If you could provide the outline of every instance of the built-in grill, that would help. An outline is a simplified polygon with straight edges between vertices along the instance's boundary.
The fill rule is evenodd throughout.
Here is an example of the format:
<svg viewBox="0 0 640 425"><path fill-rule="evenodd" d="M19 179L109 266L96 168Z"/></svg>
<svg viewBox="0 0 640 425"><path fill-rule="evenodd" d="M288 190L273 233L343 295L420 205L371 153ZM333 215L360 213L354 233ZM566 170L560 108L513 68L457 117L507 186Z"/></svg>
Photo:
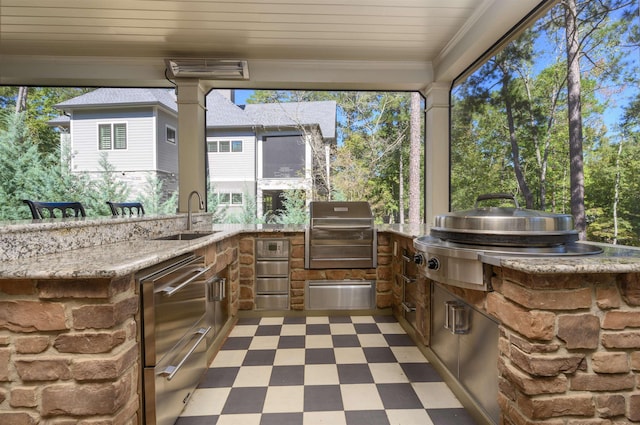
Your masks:
<svg viewBox="0 0 640 425"><path fill-rule="evenodd" d="M489 256L577 256L602 253L601 249L594 245L577 242L578 234L573 228L572 216L565 214L556 214L520 208L513 194L484 194L478 197L474 209L445 214L436 217L430 235L414 239L414 246L419 255L415 258L422 266L422 270L429 279L446 284L480 290L490 290L490 276L484 273L485 263L482 259ZM516 207L480 207L479 202L492 199L509 199Z"/></svg>
<svg viewBox="0 0 640 425"><path fill-rule="evenodd" d="M305 239L305 268L312 269L343 268L375 268L377 264L377 235L370 206L367 202L323 202L315 201L310 203L310 223L306 230Z"/></svg>

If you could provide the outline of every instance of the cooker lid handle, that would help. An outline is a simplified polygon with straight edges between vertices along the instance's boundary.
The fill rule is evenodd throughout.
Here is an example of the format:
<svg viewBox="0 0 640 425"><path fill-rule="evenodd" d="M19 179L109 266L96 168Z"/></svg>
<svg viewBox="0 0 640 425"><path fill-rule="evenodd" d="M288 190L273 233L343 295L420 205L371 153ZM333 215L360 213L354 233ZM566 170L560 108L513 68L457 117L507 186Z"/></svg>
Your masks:
<svg viewBox="0 0 640 425"><path fill-rule="evenodd" d="M513 201L515 205L515 208L520 208L517 200L513 194L507 193L489 193L487 194L483 194L478 196L475 203L475 208L478 208L478 203L481 201L493 199L507 199Z"/></svg>

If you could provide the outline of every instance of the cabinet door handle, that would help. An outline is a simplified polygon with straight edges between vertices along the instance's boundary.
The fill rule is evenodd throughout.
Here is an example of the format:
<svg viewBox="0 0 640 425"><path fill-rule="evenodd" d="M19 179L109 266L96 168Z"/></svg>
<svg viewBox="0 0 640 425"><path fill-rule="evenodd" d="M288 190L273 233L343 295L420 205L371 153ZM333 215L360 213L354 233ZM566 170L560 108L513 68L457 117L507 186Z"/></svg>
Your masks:
<svg viewBox="0 0 640 425"><path fill-rule="evenodd" d="M455 301L445 301L445 319L444 328L449 330L452 334L466 334L470 332L469 315L468 308L462 303Z"/></svg>
<svg viewBox="0 0 640 425"><path fill-rule="evenodd" d="M463 304L457 303L451 307L452 311L452 316L453 320L452 327L451 331L455 334L468 334L470 329L469 324L469 314L467 307Z"/></svg>
<svg viewBox="0 0 640 425"><path fill-rule="evenodd" d="M180 361L177 365L170 365L168 366L158 373L158 375L166 377L166 380L169 381L173 379L180 369L186 362L203 340L212 328L211 326L207 328L201 328L196 331L193 336L200 335L198 339L192 347Z"/></svg>
<svg viewBox="0 0 640 425"><path fill-rule="evenodd" d="M183 288L204 275L213 268L213 264L205 268L200 267L188 272L191 273L196 272L196 274L189 278L182 281L182 276L171 284L177 283L177 286L168 286L161 290L165 296L170 296L181 290Z"/></svg>
<svg viewBox="0 0 640 425"><path fill-rule="evenodd" d="M226 296L226 280L227 279L223 278L219 280L220 288L220 292L219 290L220 296L220 297L218 301L222 301Z"/></svg>

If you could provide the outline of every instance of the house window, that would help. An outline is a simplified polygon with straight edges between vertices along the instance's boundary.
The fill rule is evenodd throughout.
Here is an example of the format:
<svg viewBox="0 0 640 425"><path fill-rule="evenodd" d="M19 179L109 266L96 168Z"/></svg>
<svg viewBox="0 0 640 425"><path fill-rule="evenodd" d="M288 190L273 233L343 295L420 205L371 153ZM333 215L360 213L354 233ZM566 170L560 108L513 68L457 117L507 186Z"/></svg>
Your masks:
<svg viewBox="0 0 640 425"><path fill-rule="evenodd" d="M176 129L172 127L168 126L166 126L166 140L167 142L172 144L176 144Z"/></svg>
<svg viewBox="0 0 640 425"><path fill-rule="evenodd" d="M304 177L305 163L305 145L302 136L276 136L265 138L263 144L263 178L297 178Z"/></svg>
<svg viewBox="0 0 640 425"><path fill-rule="evenodd" d="M127 147L127 132L126 123L115 123L113 124L99 124L98 129L98 142L99 150L126 149Z"/></svg>
<svg viewBox="0 0 640 425"><path fill-rule="evenodd" d="M214 152L228 153L229 152L239 153L243 152L243 140L235 140L231 141L227 140L221 141L207 141L207 152L211 153Z"/></svg>
<svg viewBox="0 0 640 425"><path fill-rule="evenodd" d="M230 194L228 193L220 193L219 196L219 204L226 205L230 204Z"/></svg>
<svg viewBox="0 0 640 425"><path fill-rule="evenodd" d="M232 193L231 196L231 201L232 205L242 205L243 203L243 197L242 193Z"/></svg>
<svg viewBox="0 0 640 425"><path fill-rule="evenodd" d="M243 193L218 193L218 203L221 205L243 205Z"/></svg>

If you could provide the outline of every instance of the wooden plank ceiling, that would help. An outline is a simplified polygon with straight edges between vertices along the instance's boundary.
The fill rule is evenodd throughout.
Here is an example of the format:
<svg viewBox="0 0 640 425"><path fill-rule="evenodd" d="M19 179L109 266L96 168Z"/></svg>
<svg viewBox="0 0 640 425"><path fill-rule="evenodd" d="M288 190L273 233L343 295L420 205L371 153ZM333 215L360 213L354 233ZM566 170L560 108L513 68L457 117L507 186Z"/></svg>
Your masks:
<svg viewBox="0 0 640 425"><path fill-rule="evenodd" d="M433 63L439 60L483 20L489 10L505 0L176 0L0 0L0 57L7 65L4 72L0 63L0 83L18 82L20 78L16 67L41 64L48 57L79 68L69 72L82 78L81 66L86 66L85 73L100 72L90 67L112 63L114 75L118 73L116 66L126 60L130 63L157 63L155 72L162 67L162 59L173 57L200 57L246 59L250 61L284 61L290 64L306 61L333 63L392 64L421 64L423 72L429 73ZM507 1L515 11L506 24L500 25L498 18L492 39L497 39L517 17L522 17L536 5L536 0ZM23 73L25 80L41 74L34 70ZM271 77L263 76L253 84L265 83Z"/></svg>

